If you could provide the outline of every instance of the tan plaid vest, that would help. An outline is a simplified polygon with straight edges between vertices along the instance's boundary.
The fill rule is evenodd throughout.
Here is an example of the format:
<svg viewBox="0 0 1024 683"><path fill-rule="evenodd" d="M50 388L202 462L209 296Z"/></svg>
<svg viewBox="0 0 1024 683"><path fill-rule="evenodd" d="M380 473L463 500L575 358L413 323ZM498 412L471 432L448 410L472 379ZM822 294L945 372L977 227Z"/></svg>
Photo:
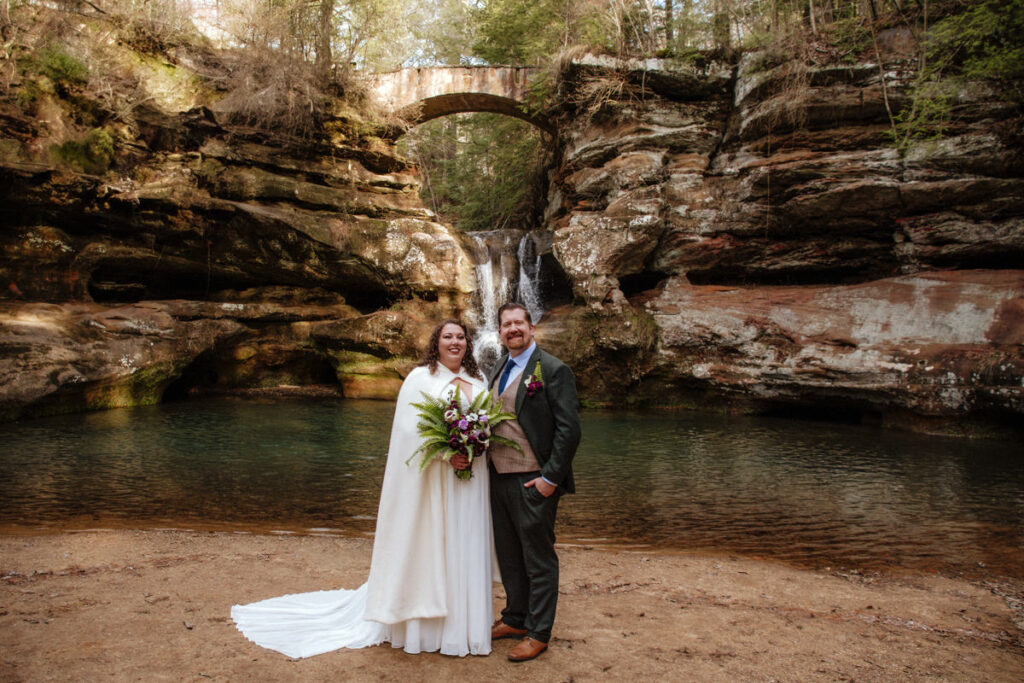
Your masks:
<svg viewBox="0 0 1024 683"><path fill-rule="evenodd" d="M517 420L507 420L496 427L493 433L511 440L522 446L522 452L505 445L494 443L488 448L488 454L497 472L501 474L538 471L541 469L538 461L521 426ZM524 379L525 369L519 376L508 382L504 392L499 396L497 390L501 373L498 374L491 389L492 394L503 402L502 411L515 413L515 398L520 384Z"/></svg>

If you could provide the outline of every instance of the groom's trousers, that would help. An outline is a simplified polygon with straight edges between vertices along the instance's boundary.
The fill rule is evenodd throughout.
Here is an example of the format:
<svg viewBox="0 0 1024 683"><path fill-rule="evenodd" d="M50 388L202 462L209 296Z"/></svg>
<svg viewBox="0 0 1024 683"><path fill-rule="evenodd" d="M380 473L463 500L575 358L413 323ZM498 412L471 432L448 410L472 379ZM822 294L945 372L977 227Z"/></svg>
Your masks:
<svg viewBox="0 0 1024 683"><path fill-rule="evenodd" d="M539 476L539 472L498 474L492 465L489 469L491 480L491 508L497 558L507 598L506 606L502 613L502 621L509 626L528 630L526 635L546 643L550 640L558 596L558 559L554 547L554 524L560 491L546 498L534 487L526 488L523 483Z"/></svg>

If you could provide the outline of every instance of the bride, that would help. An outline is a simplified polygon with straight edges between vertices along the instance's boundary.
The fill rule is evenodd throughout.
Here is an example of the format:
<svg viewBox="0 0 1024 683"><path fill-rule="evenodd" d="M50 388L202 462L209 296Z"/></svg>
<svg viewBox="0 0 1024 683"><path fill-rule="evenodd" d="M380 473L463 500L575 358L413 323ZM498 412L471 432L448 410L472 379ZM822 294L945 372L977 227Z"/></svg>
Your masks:
<svg viewBox="0 0 1024 683"><path fill-rule="evenodd" d="M456 479L453 467L437 460L420 473L417 460L409 460L421 441L417 434L418 413L411 403L423 401L421 391L433 396L450 396L457 386L467 400L487 387L472 353L473 343L465 327L457 320L445 320L433 330L424 360L406 377L398 397L379 505L370 571L367 582L358 588L286 595L232 608L231 615L240 631L254 643L298 659L342 648L359 648L387 642L410 653L433 652L459 656L489 654L491 646L492 537L488 476L483 458L473 459L474 476L468 480Z"/></svg>

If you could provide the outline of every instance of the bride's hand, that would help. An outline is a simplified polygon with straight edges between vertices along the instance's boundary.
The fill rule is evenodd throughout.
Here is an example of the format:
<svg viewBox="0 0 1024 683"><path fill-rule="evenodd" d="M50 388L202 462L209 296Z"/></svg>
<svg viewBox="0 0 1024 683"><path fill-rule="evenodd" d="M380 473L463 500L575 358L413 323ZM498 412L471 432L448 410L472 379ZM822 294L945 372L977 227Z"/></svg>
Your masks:
<svg viewBox="0 0 1024 683"><path fill-rule="evenodd" d="M452 466L455 470L464 470L469 469L470 463L467 455L460 454L454 454L449 461Z"/></svg>

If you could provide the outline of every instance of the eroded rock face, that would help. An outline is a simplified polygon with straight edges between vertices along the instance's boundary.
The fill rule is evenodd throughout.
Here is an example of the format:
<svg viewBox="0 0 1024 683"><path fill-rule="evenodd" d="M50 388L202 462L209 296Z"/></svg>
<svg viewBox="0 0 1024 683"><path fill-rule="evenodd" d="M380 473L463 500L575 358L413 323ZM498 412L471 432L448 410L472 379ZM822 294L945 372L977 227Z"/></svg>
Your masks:
<svg viewBox="0 0 1024 683"><path fill-rule="evenodd" d="M343 303L245 302L144 301L114 307L91 303L47 304L0 303L0 420L99 409L153 404L166 399L202 393L231 394L257 391L302 390L348 398L394 398L405 375L423 355L427 336L447 308L441 304L418 301L366 315ZM238 293L239 297L291 298L282 292Z"/></svg>
<svg viewBox="0 0 1024 683"><path fill-rule="evenodd" d="M127 132L135 150L121 178L94 176L53 167L43 154L30 159L0 161L0 304L6 299L2 361L6 375L0 418L152 403L173 396L316 386L343 397L393 398L436 320L463 314L472 304L475 282L472 259L452 228L437 222L419 199L415 171L381 140L346 139L343 124L332 125L333 140L299 149L270 134L225 125L206 106L170 111L142 105ZM17 122L27 141L42 134L41 124L0 97L1 115ZM123 315L130 322L111 324L106 317ZM133 338L121 328L141 325ZM51 106L58 119L68 113ZM37 327L19 321L41 319Z"/></svg>
<svg viewBox="0 0 1024 683"><path fill-rule="evenodd" d="M724 397L735 393L753 399L788 399L807 405L831 406L839 410L850 404L883 413L896 408L933 416L1024 410L1024 359L1021 355L1020 302L1024 292L1024 272L961 271L896 277L851 286L732 289L671 283L645 307L657 323L663 356L674 369L716 387Z"/></svg>
<svg viewBox="0 0 1024 683"><path fill-rule="evenodd" d="M672 69L668 63L648 64L663 82L677 78L675 89L646 87L648 76L637 64L601 69L581 63L570 75L564 122L565 151L547 215L555 234L555 252L571 276L577 297L588 304L619 302L639 291L625 277L647 285L675 275L696 284L757 285L851 283L940 268L1009 268L1024 264L1024 156L1007 136L995 133L1020 112L994 93L980 87L963 91L956 131L942 141L914 143L903 155L891 143L887 100L894 111L904 99L914 71L903 56L891 53L886 60L885 87L878 64L796 69L789 64L766 69L758 55L747 55L732 73L723 66L706 66L696 88L693 69Z"/></svg>
<svg viewBox="0 0 1024 683"><path fill-rule="evenodd" d="M5 187L0 217L7 226L0 238L11 257L2 266L8 297L32 300L124 302L173 297L217 299L219 290L271 285L328 289L367 312L414 295L463 305L473 286L471 262L449 228L433 221L418 199L416 183L409 173L374 175L353 159L312 162L300 172L301 160L283 156L283 150L249 144L228 155L223 138L216 138L192 153L157 154L121 185L108 185L97 178L67 175L37 164L6 164L0 171Z"/></svg>
<svg viewBox="0 0 1024 683"><path fill-rule="evenodd" d="M546 212L555 254L571 281L577 308L553 311L539 335L575 365L585 398L604 405L626 403L861 416L953 433L1020 419L1024 381L1022 284L1024 257L1024 157L1001 130L1021 112L981 86L963 90L956 131L942 142L913 144L903 155L890 143L888 109L905 99L914 67L900 51L886 55L885 84L877 64L819 68L766 67L752 54L735 67L676 68L662 61L639 64L585 60L569 71L562 121L565 149Z"/></svg>
<svg viewBox="0 0 1024 683"><path fill-rule="evenodd" d="M181 371L200 354L232 339L243 330L234 320L182 320L174 317L165 305L153 302L139 304L113 308L92 304L0 304L0 415L3 419L156 403Z"/></svg>
<svg viewBox="0 0 1024 683"><path fill-rule="evenodd" d="M692 285L674 278L646 301L612 310L558 309L539 336L576 368L583 394L606 406L628 403L746 412L780 412L836 419L872 419L891 425L951 434L983 433L995 425L1013 423L1024 409L1024 271L960 271L888 278L857 285L746 288Z"/></svg>

